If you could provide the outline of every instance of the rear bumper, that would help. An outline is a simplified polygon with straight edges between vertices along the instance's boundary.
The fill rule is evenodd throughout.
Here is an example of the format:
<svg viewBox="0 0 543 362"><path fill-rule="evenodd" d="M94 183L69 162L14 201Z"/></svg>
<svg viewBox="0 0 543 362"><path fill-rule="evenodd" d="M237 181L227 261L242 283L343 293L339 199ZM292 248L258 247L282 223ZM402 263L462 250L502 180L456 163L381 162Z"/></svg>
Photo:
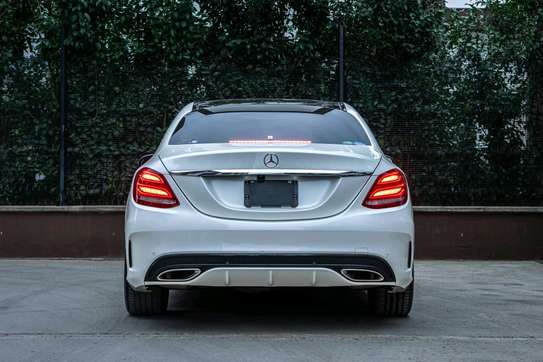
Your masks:
<svg viewBox="0 0 543 362"><path fill-rule="evenodd" d="M405 288L412 282L412 260L414 244L411 204L383 210L369 210L362 207L351 208L338 215L323 219L288 221L250 221L214 218L200 213L187 205L171 209L159 210L133 204L129 201L126 216L126 247L129 264L127 270L127 281L135 288L140 290L152 285L161 285L166 287L205 286L366 286L384 285ZM347 279L341 273L341 266L362 266L366 269L376 266L367 260L382 260L388 267L379 267L379 272L388 275L383 280L359 283ZM198 276L186 282L156 281L156 266L166 267L190 264L202 269ZM210 258L216 258L214 263L209 262ZM208 263L212 268L202 266Z"/></svg>

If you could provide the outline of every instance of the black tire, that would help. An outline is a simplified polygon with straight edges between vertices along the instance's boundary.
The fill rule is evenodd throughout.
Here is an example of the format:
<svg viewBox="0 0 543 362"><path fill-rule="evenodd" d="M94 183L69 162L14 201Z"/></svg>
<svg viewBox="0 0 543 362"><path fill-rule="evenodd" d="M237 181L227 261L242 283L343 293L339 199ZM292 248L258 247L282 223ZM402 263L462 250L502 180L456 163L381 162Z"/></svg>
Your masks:
<svg viewBox="0 0 543 362"><path fill-rule="evenodd" d="M145 316L161 314L166 311L169 297L169 290L164 288L156 287L152 288L147 291L138 292L133 289L126 280L126 273L125 271L124 286L125 305L128 313L133 316Z"/></svg>
<svg viewBox="0 0 543 362"><path fill-rule="evenodd" d="M414 280L406 289L405 291L401 292L392 293L386 288L379 288L369 289L368 292L369 305L372 315L383 317L407 317L411 310L413 304L414 290Z"/></svg>

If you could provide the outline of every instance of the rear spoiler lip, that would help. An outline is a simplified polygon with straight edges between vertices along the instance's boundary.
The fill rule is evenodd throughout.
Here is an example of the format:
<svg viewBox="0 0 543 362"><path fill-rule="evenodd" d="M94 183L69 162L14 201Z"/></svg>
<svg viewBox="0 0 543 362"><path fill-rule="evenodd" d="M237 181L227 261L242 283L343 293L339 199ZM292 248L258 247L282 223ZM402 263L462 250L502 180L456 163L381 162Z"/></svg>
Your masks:
<svg viewBox="0 0 543 362"><path fill-rule="evenodd" d="M332 170L298 169L219 169L215 170L174 170L169 172L174 175L203 177L204 176L242 176L277 175L281 176L286 175L297 176L324 177L328 176L339 177L352 177L371 176L373 172L356 171L348 170Z"/></svg>

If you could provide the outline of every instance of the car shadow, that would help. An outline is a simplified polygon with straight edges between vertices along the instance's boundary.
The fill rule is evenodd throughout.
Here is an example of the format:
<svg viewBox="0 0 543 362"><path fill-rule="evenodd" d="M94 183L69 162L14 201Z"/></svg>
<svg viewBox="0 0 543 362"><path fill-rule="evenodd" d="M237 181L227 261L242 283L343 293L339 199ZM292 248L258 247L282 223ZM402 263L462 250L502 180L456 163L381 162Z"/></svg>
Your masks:
<svg viewBox="0 0 543 362"><path fill-rule="evenodd" d="M289 288L257 289L205 288L201 289L175 290L170 292L168 312L161 317L152 317L166 323L163 327L169 330L180 328L180 330L188 329L192 332L237 333L253 332L258 333L302 332L312 333L337 331L346 332L358 332L363 329L367 332L376 332L394 319L385 319L374 318L370 315L366 292L342 288Z"/></svg>

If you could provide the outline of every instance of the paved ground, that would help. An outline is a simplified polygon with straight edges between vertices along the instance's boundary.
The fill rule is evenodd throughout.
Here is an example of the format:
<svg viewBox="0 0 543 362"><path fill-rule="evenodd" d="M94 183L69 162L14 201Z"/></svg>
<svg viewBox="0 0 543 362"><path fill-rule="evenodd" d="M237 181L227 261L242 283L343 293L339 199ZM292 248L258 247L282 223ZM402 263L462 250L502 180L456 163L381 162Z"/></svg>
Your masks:
<svg viewBox="0 0 543 362"><path fill-rule="evenodd" d="M124 310L122 291L122 261L48 260L0 260L0 360L149 360L233 361L254 360L262 361L305 360L317 361L338 360L473 360L543 360L543 264L532 262L458 262L430 261L418 262L415 307L409 319L376 319L366 316L364 296L359 293L309 290L241 291L230 290L177 292L170 298L171 312L164 316L152 318L132 318Z"/></svg>

